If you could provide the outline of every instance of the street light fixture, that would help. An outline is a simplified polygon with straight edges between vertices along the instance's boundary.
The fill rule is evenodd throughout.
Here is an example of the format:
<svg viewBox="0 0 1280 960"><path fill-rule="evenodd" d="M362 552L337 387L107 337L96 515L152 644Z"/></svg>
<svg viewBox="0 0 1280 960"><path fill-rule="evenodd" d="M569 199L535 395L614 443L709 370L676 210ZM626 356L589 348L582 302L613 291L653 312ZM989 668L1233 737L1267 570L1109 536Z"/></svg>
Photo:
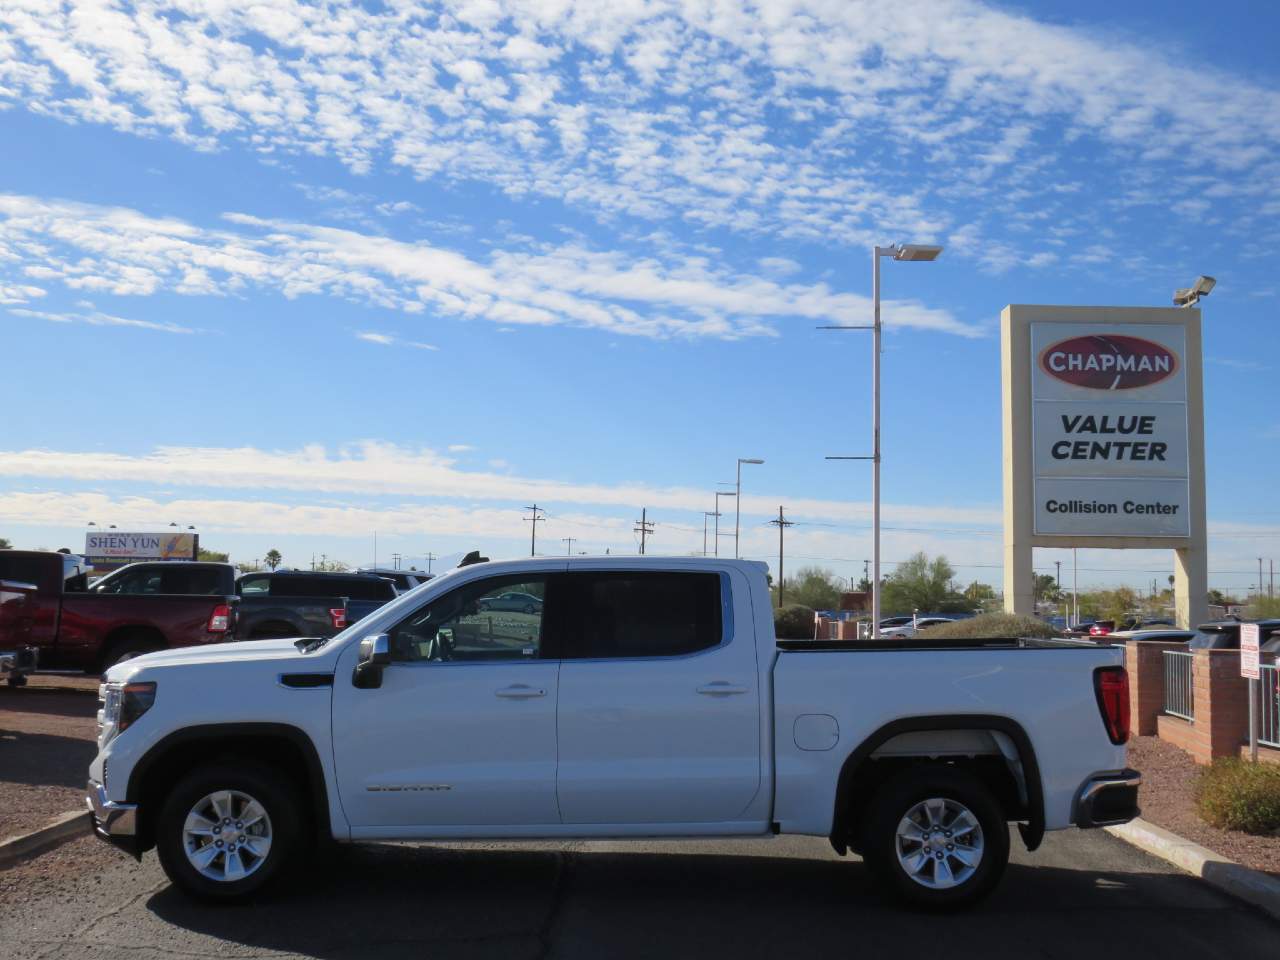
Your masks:
<svg viewBox="0 0 1280 960"><path fill-rule="evenodd" d="M1180 307L1188 307L1196 305L1202 297L1207 296L1216 285L1216 279L1210 276L1201 275L1191 287L1178 289L1174 292L1173 299L1174 305Z"/></svg>
<svg viewBox="0 0 1280 960"><path fill-rule="evenodd" d="M739 540L741 499L740 495L741 489L741 468L742 464L761 465L766 461L756 458L737 458L737 472L735 500L735 559L739 559Z"/></svg>

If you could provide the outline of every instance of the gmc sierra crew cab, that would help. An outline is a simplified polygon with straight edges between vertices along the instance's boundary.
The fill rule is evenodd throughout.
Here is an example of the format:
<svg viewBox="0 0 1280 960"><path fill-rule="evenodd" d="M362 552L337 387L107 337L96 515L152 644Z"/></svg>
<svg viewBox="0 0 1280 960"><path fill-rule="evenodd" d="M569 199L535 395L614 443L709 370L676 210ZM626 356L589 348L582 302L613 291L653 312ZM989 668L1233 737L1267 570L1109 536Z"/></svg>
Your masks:
<svg viewBox="0 0 1280 960"><path fill-rule="evenodd" d="M154 653L113 666L103 684L98 753L90 768L87 800L99 835L138 856L153 847L170 880L192 896L217 900L245 899L284 874L312 842L334 840L819 836L863 858L885 890L927 907L953 907L984 896L1005 871L1012 823L1034 851L1046 831L1126 822L1137 814L1138 773L1125 767L1129 693L1120 649L1080 641L778 641L763 563L701 558L573 558L474 563L443 574L328 640L270 640ZM539 599L522 609L491 602L513 592Z"/></svg>

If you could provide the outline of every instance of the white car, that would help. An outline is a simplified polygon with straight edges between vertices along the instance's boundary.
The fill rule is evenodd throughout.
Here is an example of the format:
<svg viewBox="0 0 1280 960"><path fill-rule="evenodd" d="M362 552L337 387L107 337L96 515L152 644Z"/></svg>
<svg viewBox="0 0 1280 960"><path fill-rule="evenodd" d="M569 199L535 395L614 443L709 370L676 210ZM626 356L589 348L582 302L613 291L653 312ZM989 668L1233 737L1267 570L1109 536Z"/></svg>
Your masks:
<svg viewBox="0 0 1280 960"><path fill-rule="evenodd" d="M913 624L910 620L904 624L886 629L882 628L881 635L885 638L905 639L913 637L920 631L939 624L955 622L953 618L941 617L924 617L917 619Z"/></svg>
<svg viewBox="0 0 1280 960"><path fill-rule="evenodd" d="M317 833L341 841L526 838L770 837L781 833L827 837L839 852L859 853L891 892L928 907L949 907L973 901L992 889L1005 869L1012 821L1031 850L1047 831L1124 822L1135 816L1139 775L1125 766L1129 699L1121 649L1074 641L968 641L915 649L898 641L777 641L764 564L715 558L575 558L476 563L445 573L328 640L272 640L167 650L112 666L103 685L98 754L91 764L88 799L99 835L138 855L154 847L170 880L191 895L222 901L247 898L279 876ZM534 615L495 616L481 609L485 600L513 590L544 598Z"/></svg>

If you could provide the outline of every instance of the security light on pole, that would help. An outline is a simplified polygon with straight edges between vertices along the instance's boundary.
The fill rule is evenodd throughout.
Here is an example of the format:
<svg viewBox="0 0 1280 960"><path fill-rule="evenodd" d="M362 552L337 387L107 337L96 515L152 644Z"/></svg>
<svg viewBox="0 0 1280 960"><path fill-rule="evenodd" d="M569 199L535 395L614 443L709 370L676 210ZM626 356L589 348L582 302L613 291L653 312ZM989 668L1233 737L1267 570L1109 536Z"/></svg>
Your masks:
<svg viewBox="0 0 1280 960"><path fill-rule="evenodd" d="M1216 279L1210 276L1201 275L1191 287L1178 289L1174 292L1173 299L1174 305L1180 307L1188 307L1196 305L1202 297L1207 296L1216 285Z"/></svg>

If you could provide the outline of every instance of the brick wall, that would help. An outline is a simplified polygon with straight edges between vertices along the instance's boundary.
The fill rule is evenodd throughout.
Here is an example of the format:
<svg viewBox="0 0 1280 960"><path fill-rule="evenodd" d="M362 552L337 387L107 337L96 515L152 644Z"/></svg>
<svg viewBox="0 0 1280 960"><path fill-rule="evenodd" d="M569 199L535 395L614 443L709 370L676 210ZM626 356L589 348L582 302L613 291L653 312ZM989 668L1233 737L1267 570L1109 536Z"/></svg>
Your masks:
<svg viewBox="0 0 1280 960"><path fill-rule="evenodd" d="M1167 642L1129 641L1126 645L1126 668L1129 676L1131 708L1131 723L1134 733L1141 735L1157 734L1157 719L1163 708L1164 684L1164 650L1186 650L1185 643Z"/></svg>
<svg viewBox="0 0 1280 960"><path fill-rule="evenodd" d="M1240 676L1240 656L1237 650L1196 650L1193 658L1192 677L1195 720L1190 722L1161 714L1157 716L1154 730L1161 738L1189 752L1198 763L1207 764L1217 757L1238 755L1242 743L1247 743L1248 725L1248 681ZM1150 690L1140 696L1131 689L1131 704L1135 716L1134 725L1136 731L1142 734L1143 715L1137 711L1150 709ZM1145 665L1149 679L1150 667L1143 659L1145 652L1126 653L1131 672L1141 675ZM1162 675L1157 679L1162 685Z"/></svg>

